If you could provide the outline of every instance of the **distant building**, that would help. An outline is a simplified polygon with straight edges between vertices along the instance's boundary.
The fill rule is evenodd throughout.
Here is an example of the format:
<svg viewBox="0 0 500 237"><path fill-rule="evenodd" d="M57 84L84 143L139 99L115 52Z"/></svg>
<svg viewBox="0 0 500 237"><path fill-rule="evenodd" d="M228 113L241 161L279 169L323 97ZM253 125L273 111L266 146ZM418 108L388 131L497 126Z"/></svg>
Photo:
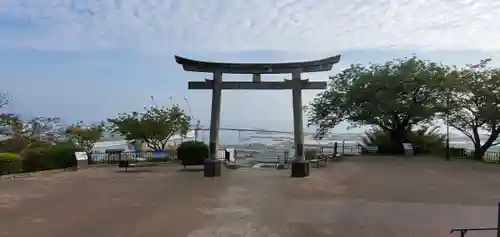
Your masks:
<svg viewBox="0 0 500 237"><path fill-rule="evenodd" d="M92 152L96 152L103 153L107 151L105 150L112 149L121 149L125 151L126 152L130 152L135 151L133 144L129 141L125 140L116 140L114 141L100 141L95 143Z"/></svg>

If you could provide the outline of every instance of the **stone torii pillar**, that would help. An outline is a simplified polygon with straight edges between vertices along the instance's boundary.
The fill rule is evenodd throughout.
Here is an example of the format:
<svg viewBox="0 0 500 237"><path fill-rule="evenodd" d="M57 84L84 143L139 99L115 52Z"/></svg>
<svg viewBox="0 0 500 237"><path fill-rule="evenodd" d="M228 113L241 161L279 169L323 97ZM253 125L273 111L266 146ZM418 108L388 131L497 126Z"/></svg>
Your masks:
<svg viewBox="0 0 500 237"><path fill-rule="evenodd" d="M292 73L292 78L291 82L292 86L292 94L293 116L294 142L295 150L295 163L300 164L299 172L306 169L306 174L303 176L309 176L309 167L307 162L304 156L304 144L303 121L302 98L302 89L309 89L303 87L301 77L300 71L296 71ZM298 166L293 166L292 162L292 173L295 173L294 168ZM324 87L321 89L326 89L326 83L320 87ZM300 168L303 166L308 166L304 168Z"/></svg>
<svg viewBox="0 0 500 237"><path fill-rule="evenodd" d="M219 137L220 123L221 104L222 88L222 73L217 71L213 73L213 79L211 82L212 93L211 116L210 124L209 141L209 160L205 164L205 177L215 177L220 176L221 172L221 162L217 160L218 145L220 141ZM207 171L213 171L208 173Z"/></svg>
<svg viewBox="0 0 500 237"><path fill-rule="evenodd" d="M341 55L314 61L285 63L226 63L198 61L176 56L175 57L176 62L182 65L185 71L200 72L208 72L213 73L213 80L193 81L188 82L188 89L199 90L212 90L212 104L210 128L210 140L209 144L210 152L209 158L205 162L205 177L217 177L221 176L221 169L222 165L221 161L217 160L217 148L219 140L220 115L221 107L221 98L222 90L284 90L291 89L293 94L292 98L293 106L294 130L295 159L292 163L292 168L291 177L305 177L309 176L309 162L305 160L304 153L304 141L301 91L304 89L326 89L326 82L311 82L301 79L301 73L327 71L331 70L334 64L339 62ZM253 74L253 81L234 81L222 82L222 73L241 74ZM286 74L292 73L292 79L279 82L261 82L261 74Z"/></svg>

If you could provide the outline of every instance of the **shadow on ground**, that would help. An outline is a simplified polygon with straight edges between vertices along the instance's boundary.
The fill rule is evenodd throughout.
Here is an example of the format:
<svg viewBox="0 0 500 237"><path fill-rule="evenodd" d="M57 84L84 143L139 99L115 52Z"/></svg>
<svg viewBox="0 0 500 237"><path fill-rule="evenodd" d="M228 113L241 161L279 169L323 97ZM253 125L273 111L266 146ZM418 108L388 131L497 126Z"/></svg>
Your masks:
<svg viewBox="0 0 500 237"><path fill-rule="evenodd" d="M151 169L137 169L131 168L133 169L123 170L117 170L116 173L148 173L155 172Z"/></svg>
<svg viewBox="0 0 500 237"><path fill-rule="evenodd" d="M179 170L176 171L178 172L202 172L204 171L204 167L196 167L194 168L191 167L187 168L183 168Z"/></svg>

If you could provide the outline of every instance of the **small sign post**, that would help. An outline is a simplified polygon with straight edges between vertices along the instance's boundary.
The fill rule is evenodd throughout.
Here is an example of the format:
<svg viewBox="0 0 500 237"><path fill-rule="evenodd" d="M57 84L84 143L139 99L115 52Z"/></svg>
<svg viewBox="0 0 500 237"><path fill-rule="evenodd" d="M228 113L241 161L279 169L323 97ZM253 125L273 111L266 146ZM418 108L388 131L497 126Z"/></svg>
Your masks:
<svg viewBox="0 0 500 237"><path fill-rule="evenodd" d="M405 156L410 157L410 156L414 156L414 154L413 147L411 143L402 143L404 150L404 152Z"/></svg>
<svg viewBox="0 0 500 237"><path fill-rule="evenodd" d="M86 152L75 152L75 156L77 160L88 160L88 156Z"/></svg>

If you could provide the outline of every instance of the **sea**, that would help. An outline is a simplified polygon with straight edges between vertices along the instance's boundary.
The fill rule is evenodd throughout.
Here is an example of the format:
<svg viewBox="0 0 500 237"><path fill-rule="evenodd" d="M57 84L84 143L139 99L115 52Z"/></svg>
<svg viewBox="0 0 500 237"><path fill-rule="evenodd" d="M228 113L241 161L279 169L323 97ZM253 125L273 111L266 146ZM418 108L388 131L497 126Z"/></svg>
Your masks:
<svg viewBox="0 0 500 237"><path fill-rule="evenodd" d="M242 132L220 131L220 147L229 147L252 153L252 157L256 160L263 162L274 162L278 159L290 159L290 155L294 154L293 145L293 134L278 134L259 132ZM359 145L364 145L361 140L365 133L332 133L323 139L319 140L314 139L313 135L306 135L304 141L305 149L320 149L326 154L333 153L334 142L338 144L338 151L343 150L345 154L359 154L360 150ZM464 148L468 150L473 150L473 144L468 137L460 134L450 134L450 147L457 148ZM490 152L500 152L500 146L494 146L489 149ZM200 139L208 142L208 133L206 134L200 134ZM488 135L481 135L481 141L485 141Z"/></svg>
<svg viewBox="0 0 500 237"><path fill-rule="evenodd" d="M251 143L274 144L278 142L293 140L293 134L277 134L258 132L241 132L221 131L220 136L221 144L246 144ZM363 133L332 133L327 135L324 139L318 140L314 139L312 135L306 135L304 143L307 144L332 144L336 142L340 144L343 142L350 144L362 144L362 138L366 135ZM469 138L464 135L454 133L450 133L450 146L457 148L473 149L473 144ZM200 139L208 142L208 133L205 132L200 135ZM489 151L500 152L500 145L498 146L491 147ZM479 136L483 142L489 137L486 133Z"/></svg>

